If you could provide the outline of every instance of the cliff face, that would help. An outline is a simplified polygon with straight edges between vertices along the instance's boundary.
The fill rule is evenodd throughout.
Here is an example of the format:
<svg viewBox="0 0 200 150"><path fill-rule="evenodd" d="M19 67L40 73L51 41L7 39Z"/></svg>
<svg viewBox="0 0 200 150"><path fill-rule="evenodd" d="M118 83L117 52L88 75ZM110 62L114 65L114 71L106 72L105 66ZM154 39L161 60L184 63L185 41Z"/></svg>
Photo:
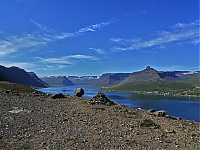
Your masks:
<svg viewBox="0 0 200 150"><path fill-rule="evenodd" d="M27 86L40 87L46 87L46 83L45 83L38 78L36 74L34 76L36 77L33 77L24 70L17 67L12 67L8 68L3 66L0 66L0 81L6 81L22 84Z"/></svg>

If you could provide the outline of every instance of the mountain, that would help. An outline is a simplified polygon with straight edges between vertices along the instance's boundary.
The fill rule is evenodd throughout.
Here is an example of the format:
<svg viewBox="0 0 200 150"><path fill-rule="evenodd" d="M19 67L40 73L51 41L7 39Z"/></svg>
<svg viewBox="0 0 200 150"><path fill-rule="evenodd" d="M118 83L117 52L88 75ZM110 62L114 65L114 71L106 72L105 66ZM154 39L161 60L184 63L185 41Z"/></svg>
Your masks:
<svg viewBox="0 0 200 150"><path fill-rule="evenodd" d="M107 73L103 74L102 76L100 76L98 81L97 82L98 85L101 86L111 86L119 83L125 79L128 78L131 73Z"/></svg>
<svg viewBox="0 0 200 150"><path fill-rule="evenodd" d="M200 72L198 71L193 71L195 72L189 71L159 71L159 74L161 78L163 78L171 80L184 80L192 78L197 76L200 75Z"/></svg>
<svg viewBox="0 0 200 150"><path fill-rule="evenodd" d="M75 84L65 76L43 76L39 78L41 79L41 80L52 86L72 86Z"/></svg>
<svg viewBox="0 0 200 150"><path fill-rule="evenodd" d="M99 78L99 76L80 76L82 77L74 76L68 76L67 78L72 81L75 85L96 85L96 82Z"/></svg>
<svg viewBox="0 0 200 150"><path fill-rule="evenodd" d="M160 79L162 77L160 76L158 71L154 69L149 66L147 66L146 69L143 70L138 72L134 72L132 73L126 78L121 82L119 83L120 85L125 84L130 82L145 81L155 81Z"/></svg>
<svg viewBox="0 0 200 150"><path fill-rule="evenodd" d="M69 79L76 85L87 85L99 87L106 86L111 86L117 84L126 78L131 74L129 73L106 73L99 76L83 76L79 77L75 76L68 76Z"/></svg>
<svg viewBox="0 0 200 150"><path fill-rule="evenodd" d="M0 65L0 81L8 81L10 82L22 84L27 86L40 87L46 87L47 85L47 84L40 80L36 75L37 74L31 73L35 75L32 76L23 69L16 67L12 67L8 68Z"/></svg>
<svg viewBox="0 0 200 150"><path fill-rule="evenodd" d="M159 94L157 93L165 94L188 95L200 95L200 89L199 91L200 85L199 79L200 75L199 71L194 72L186 71L164 71L166 72L160 71L160 72L148 66L147 68L141 71L131 73L129 76L119 83L109 87L105 88L107 90L120 91L124 91L144 93L154 93Z"/></svg>

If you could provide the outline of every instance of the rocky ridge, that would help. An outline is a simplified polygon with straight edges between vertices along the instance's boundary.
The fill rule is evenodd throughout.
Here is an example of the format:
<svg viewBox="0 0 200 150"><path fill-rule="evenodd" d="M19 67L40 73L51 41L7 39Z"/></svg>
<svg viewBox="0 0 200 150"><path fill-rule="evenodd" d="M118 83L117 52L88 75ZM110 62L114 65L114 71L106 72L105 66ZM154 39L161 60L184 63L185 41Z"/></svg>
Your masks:
<svg viewBox="0 0 200 150"><path fill-rule="evenodd" d="M122 105L117 104L110 106L98 104L93 104L88 103L91 99L80 97L65 96L64 98L60 98L52 99L52 95L48 95L40 92L35 92L31 94L26 94L20 93L16 95L12 93L5 93L5 91L0 91L0 103L1 107L0 116L0 149L5 150L24 149L28 150L35 149L89 149L128 149L149 150L164 149L169 150L174 149L189 150L187 149L197 150L200 146L200 133L199 122L173 119L165 117L158 117L153 110L149 111L138 109L129 108Z"/></svg>

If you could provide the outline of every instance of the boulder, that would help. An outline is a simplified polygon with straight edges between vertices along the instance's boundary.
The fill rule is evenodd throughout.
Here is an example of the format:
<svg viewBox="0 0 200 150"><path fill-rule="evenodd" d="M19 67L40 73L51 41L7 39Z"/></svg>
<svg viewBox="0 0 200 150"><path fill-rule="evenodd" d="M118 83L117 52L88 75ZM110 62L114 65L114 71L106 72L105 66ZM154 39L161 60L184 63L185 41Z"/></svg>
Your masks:
<svg viewBox="0 0 200 150"><path fill-rule="evenodd" d="M149 109L148 112L151 113L155 112L155 110L153 109Z"/></svg>
<svg viewBox="0 0 200 150"><path fill-rule="evenodd" d="M159 110L161 111L157 111L156 110L155 115L161 117L165 117L167 114L168 113L164 110Z"/></svg>
<svg viewBox="0 0 200 150"><path fill-rule="evenodd" d="M74 90L74 96L81 97L84 95L84 90L82 88L78 88Z"/></svg>
<svg viewBox="0 0 200 150"><path fill-rule="evenodd" d="M94 96L93 97L90 101L91 104L100 104L109 105L113 105L114 103L114 102L110 100L106 97L104 93L100 92L97 92L99 93Z"/></svg>
<svg viewBox="0 0 200 150"><path fill-rule="evenodd" d="M61 98L65 98L65 96L61 93L59 93L52 96L53 99Z"/></svg>

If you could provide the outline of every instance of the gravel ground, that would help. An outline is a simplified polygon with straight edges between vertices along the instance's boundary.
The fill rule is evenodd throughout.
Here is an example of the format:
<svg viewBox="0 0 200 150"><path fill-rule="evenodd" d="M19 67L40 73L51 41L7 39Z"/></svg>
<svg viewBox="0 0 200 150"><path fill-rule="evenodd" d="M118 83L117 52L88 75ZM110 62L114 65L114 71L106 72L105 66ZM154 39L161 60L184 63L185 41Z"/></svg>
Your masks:
<svg viewBox="0 0 200 150"><path fill-rule="evenodd" d="M67 96L66 98L56 99L52 99L51 95L35 94L15 94L0 92L0 150L29 150L33 149L38 150L83 150L96 150L100 149L117 150L159 150L163 149L172 150L178 149L183 150L199 150L200 146L200 123L193 121L169 119L169 118L156 116L146 110L142 110L130 108L117 104L110 106L93 104L89 104L89 99ZM150 120L154 123L147 127L143 124L144 120Z"/></svg>

